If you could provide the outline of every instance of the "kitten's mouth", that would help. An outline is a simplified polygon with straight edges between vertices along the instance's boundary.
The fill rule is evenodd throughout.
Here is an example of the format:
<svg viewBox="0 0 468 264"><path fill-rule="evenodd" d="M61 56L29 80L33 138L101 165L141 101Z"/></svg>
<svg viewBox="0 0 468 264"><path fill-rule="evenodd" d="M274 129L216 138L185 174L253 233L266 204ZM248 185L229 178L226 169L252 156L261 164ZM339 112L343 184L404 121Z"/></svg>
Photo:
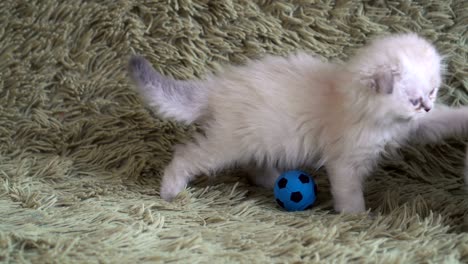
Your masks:
<svg viewBox="0 0 468 264"><path fill-rule="evenodd" d="M429 110L422 108L418 108L416 111L416 115L419 116L425 114L431 110L429 108Z"/></svg>

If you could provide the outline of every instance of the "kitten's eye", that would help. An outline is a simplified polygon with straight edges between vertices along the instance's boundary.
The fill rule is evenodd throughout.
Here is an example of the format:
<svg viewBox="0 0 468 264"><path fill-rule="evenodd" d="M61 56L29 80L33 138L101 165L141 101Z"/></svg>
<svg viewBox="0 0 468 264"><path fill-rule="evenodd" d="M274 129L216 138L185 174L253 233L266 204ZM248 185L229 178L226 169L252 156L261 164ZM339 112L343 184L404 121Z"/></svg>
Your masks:
<svg viewBox="0 0 468 264"><path fill-rule="evenodd" d="M432 96L435 94L435 90L437 89L433 88L430 92L429 95Z"/></svg>
<svg viewBox="0 0 468 264"><path fill-rule="evenodd" d="M420 102L420 100L418 99L411 99L409 100L413 106L418 106L418 105Z"/></svg>

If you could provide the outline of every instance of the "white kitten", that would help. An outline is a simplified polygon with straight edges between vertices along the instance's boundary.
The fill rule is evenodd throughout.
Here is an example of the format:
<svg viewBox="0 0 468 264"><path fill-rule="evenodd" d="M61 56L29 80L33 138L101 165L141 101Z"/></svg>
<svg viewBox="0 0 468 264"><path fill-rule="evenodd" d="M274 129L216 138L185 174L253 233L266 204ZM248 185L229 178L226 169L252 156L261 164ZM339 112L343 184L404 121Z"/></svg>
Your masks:
<svg viewBox="0 0 468 264"><path fill-rule="evenodd" d="M157 73L145 59L133 56L129 65L131 74L143 99L160 114L187 123L199 122L204 128L204 135L198 134L193 142L177 147L172 161L165 170L160 193L163 200L172 200L194 176L204 173L211 173L234 164L251 168L251 179L260 186L271 187L281 171L307 165L318 167L324 165L330 178L335 210L342 212L361 212L365 210L362 186L363 179L370 174L385 146L389 144L399 146L406 140L419 140L423 142L435 142L445 137L468 134L468 108L453 109L443 106L434 107L434 102L441 80L441 59L435 48L425 40L414 34L403 34L376 39L345 64L341 65L324 62L308 54L300 53L286 57L269 56L241 67L228 67L220 74L208 76L205 80L189 81L172 80Z"/></svg>

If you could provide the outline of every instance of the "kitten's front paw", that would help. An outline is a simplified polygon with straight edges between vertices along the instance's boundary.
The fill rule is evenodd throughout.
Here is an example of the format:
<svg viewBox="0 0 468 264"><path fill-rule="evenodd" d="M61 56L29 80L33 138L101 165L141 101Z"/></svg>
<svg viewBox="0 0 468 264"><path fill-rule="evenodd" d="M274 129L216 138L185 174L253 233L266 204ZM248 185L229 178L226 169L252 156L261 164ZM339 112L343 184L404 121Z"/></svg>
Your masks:
<svg viewBox="0 0 468 264"><path fill-rule="evenodd" d="M185 187L185 183L180 182L176 181L171 181L166 178L168 177L164 177L161 184L160 193L161 198L165 200L166 201L171 202Z"/></svg>
<svg viewBox="0 0 468 264"><path fill-rule="evenodd" d="M160 192L160 197L164 200L168 202L172 202L176 196L177 196L178 192L175 192L166 188L161 187Z"/></svg>
<svg viewBox="0 0 468 264"><path fill-rule="evenodd" d="M335 205L334 207L335 211L340 212L338 213L356 214L362 213L366 211L365 206L339 206Z"/></svg>
<svg viewBox="0 0 468 264"><path fill-rule="evenodd" d="M347 197L347 199L336 199L334 202L334 208L336 212L342 213L355 214L362 213L366 211L364 199L360 197Z"/></svg>

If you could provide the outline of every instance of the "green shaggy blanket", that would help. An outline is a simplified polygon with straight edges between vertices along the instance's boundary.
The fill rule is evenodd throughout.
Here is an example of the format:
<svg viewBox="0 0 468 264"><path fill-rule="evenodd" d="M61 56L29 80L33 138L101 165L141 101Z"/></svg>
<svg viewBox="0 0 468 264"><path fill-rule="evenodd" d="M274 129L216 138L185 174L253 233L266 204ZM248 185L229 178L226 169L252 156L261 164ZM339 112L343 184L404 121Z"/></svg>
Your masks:
<svg viewBox="0 0 468 264"><path fill-rule="evenodd" d="M319 185L319 201L314 209L296 213L287 213L276 207L272 193L249 185L238 171L220 172L226 177L211 182L202 178L189 187L173 204L162 201L158 194L162 168L170 161L173 145L187 140L196 128L161 119L149 112L136 95L126 73L126 63L131 53L144 54L162 73L179 78L197 78L225 63L240 63L267 53L282 54L299 49L309 50L330 59L345 59L371 36L393 32L415 31L431 40L446 57L447 71L440 100L451 105L466 104L468 83L467 52L468 2L464 0L390 1L307 0L279 1L215 0L89 1L79 0L1 0L0 5L0 263L138 263L151 262L206 263L258 263L339 262L409 263L422 262L445 263L468 262L468 198L462 182L464 149L463 140L452 139L437 146L410 146L396 153L394 158L385 160L366 184L366 201L373 214L339 215L330 213L331 201L328 182L323 171L315 174Z"/></svg>

